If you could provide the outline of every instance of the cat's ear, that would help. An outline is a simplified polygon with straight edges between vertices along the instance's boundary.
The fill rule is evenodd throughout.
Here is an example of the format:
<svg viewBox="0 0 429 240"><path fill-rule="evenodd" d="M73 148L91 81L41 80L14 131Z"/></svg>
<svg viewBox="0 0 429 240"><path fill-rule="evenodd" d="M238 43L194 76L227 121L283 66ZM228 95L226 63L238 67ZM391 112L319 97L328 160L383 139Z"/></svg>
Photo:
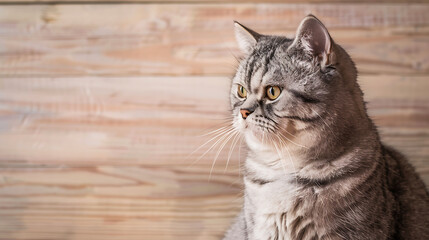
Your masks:
<svg viewBox="0 0 429 240"><path fill-rule="evenodd" d="M234 21L235 36L238 44L241 51L246 54L250 53L250 52L252 48L257 42L261 35L258 33L248 28L236 21Z"/></svg>
<svg viewBox="0 0 429 240"><path fill-rule="evenodd" d="M297 46L302 48L306 51L310 53L320 61L322 66L325 66L331 64L333 59L331 55L332 53L332 46L333 42L326 27L323 25L319 19L312 15L309 15L303 19L298 27L295 39L292 45Z"/></svg>

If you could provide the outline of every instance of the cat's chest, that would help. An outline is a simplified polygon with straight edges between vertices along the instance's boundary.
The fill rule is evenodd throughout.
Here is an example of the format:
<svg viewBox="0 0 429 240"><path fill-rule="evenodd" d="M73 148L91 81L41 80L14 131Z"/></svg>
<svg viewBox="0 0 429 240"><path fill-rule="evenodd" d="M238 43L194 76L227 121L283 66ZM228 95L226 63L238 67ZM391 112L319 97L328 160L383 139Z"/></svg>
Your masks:
<svg viewBox="0 0 429 240"><path fill-rule="evenodd" d="M246 197L245 202L247 213L246 217L249 225L251 225L249 239L257 239L262 240L267 239L311 239L317 236L318 229L314 221L314 215L315 211L314 207L317 201L317 195L310 189L300 189L293 185L282 181L267 183L262 185L249 182L246 183Z"/></svg>

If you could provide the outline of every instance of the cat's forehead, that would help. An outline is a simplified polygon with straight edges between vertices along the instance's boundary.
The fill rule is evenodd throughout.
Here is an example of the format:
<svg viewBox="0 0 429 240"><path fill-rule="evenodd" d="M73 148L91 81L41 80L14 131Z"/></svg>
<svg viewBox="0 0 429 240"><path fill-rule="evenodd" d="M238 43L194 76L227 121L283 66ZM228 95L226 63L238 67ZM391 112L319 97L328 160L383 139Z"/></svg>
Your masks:
<svg viewBox="0 0 429 240"><path fill-rule="evenodd" d="M265 38L259 41L255 46L251 54L240 63L240 70L236 76L238 81L246 86L252 92L257 93L261 87L272 85L280 85L285 82L285 77L296 71L294 71L294 67L289 65L292 63L291 59L294 56L288 56L287 50L293 40L282 37L265 36Z"/></svg>

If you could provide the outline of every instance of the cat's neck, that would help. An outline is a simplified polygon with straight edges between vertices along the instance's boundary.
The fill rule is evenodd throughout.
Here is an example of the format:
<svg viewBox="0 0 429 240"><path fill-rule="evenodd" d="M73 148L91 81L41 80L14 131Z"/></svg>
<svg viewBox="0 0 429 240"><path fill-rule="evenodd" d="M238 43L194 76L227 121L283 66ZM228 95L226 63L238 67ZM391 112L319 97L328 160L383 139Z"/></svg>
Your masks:
<svg viewBox="0 0 429 240"><path fill-rule="evenodd" d="M277 179L290 180L303 179L303 181L319 181L323 182L327 179L333 179L343 173L356 171L360 168L373 165L374 161L379 158L381 146L377 132L373 129L368 129L359 133L350 134L348 139L335 141L323 140L319 143L317 141L315 146L304 148L292 143L287 146L281 147L270 147L263 144L259 144L251 139L247 141L248 145L248 156L246 162L246 172L249 178L259 179L263 181L274 181Z"/></svg>

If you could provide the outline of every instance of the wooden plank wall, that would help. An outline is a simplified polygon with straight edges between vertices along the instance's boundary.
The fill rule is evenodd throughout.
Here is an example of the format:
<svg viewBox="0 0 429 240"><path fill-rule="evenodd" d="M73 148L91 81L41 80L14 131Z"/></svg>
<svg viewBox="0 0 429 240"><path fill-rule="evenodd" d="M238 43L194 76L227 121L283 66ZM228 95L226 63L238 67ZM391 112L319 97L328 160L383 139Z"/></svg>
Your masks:
<svg viewBox="0 0 429 240"><path fill-rule="evenodd" d="M210 138L202 134L225 125L228 114L227 94L230 78L236 65L235 56L239 55L233 36L232 20L237 20L261 32L292 37L299 22L307 13L313 13L326 23L334 39L350 52L360 72L359 81L364 90L370 113L379 127L383 140L406 154L429 185L429 4L424 1L368 1L364 4L357 1L343 1L313 0L309 3L273 1L269 3L238 1L233 3L193 0L186 3L176 0L158 4L153 1L130 1L126 3L103 1L58 1L46 4L41 1L1 0L0 5L0 239L98 239L102 240L119 239L219 239L240 207L242 186L238 164L244 160L245 151L240 140L233 151L228 143L213 166L218 148L207 152L211 143L190 154Z"/></svg>

